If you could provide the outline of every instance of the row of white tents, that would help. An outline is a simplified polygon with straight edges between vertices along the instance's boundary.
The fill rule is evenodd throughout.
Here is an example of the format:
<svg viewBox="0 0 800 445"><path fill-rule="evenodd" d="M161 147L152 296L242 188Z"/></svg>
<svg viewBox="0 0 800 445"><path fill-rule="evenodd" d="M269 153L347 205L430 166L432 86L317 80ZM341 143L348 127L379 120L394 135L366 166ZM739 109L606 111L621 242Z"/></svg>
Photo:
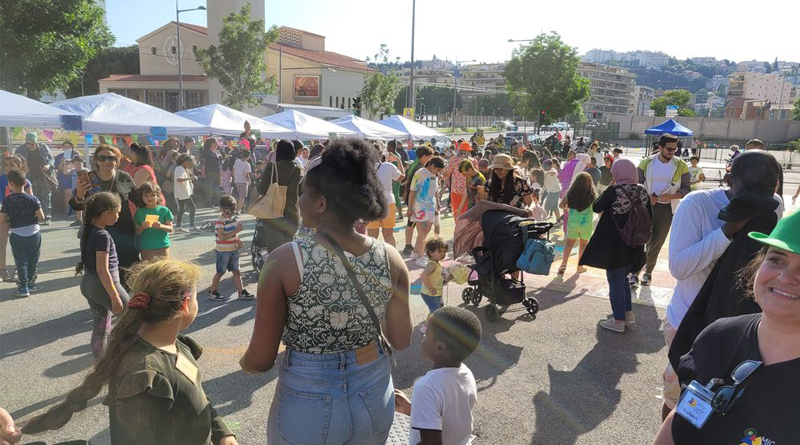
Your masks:
<svg viewBox="0 0 800 445"><path fill-rule="evenodd" d="M248 120L252 129L260 132L262 137L269 139L295 139L299 140L326 139L332 136L341 137L355 137L374 140L417 140L444 139L442 133L397 115L375 122L355 116L348 116L332 121L327 121L292 110L261 118L255 117L219 104L213 104L176 113L172 113L113 93L107 93L64 100L48 105L11 93L0 90L0 127L58 128L81 131L88 134L150 134L154 128L165 129L169 135L186 136L212 135L237 137L243 130L244 122ZM73 127L76 121L80 123L80 128Z"/></svg>

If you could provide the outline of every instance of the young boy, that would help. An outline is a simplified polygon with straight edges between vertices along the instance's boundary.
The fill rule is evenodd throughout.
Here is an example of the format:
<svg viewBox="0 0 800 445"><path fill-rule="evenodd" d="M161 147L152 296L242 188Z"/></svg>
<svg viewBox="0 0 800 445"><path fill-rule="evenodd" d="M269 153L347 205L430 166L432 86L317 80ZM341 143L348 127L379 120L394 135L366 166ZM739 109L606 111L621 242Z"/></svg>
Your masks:
<svg viewBox="0 0 800 445"><path fill-rule="evenodd" d="M434 156L434 151L430 146L424 145L417 148L415 152L416 156L416 160L408 167L403 185L405 202L408 204L410 199L411 183L416 172L425 165ZM414 249L412 241L415 223L409 220L405 232L405 238L406 242L402 254L406 256L412 255Z"/></svg>
<svg viewBox="0 0 800 445"><path fill-rule="evenodd" d="M44 221L45 217L39 201L34 195L23 192L26 182L26 174L21 170L10 170L7 175L8 182L11 194L3 200L0 206L0 223L9 224L10 228L9 239L18 274L18 288L14 295L18 297L28 297L32 291L39 291L41 287L33 283L37 268L41 245L41 239L39 223Z"/></svg>
<svg viewBox="0 0 800 445"><path fill-rule="evenodd" d="M415 383L412 397L414 401L409 401L401 391L395 391L397 410L410 415L409 444L419 444L466 445L471 438L473 425L473 412L477 399L477 388L472 372L463 362L479 345L481 334L481 324L477 316L467 310L452 306L437 309L430 318L428 330L421 344L422 355L433 363L433 369Z"/></svg>
<svg viewBox="0 0 800 445"><path fill-rule="evenodd" d="M699 156L692 156L690 159L691 166L689 167L690 179L690 187L692 191L698 190L701 183L705 180L705 176L703 170L698 166L699 160Z"/></svg>
<svg viewBox="0 0 800 445"><path fill-rule="evenodd" d="M212 280L212 284L208 292L208 299L222 302L225 298L218 292L218 283L227 270L232 272L234 282L238 292L238 299L249 300L256 298L243 288L239 266L239 248L243 245L237 234L243 230L243 224L237 221L234 214L236 210L236 200L227 194L220 199L220 215L215 222L216 247L215 251L216 259L216 272Z"/></svg>
<svg viewBox="0 0 800 445"><path fill-rule="evenodd" d="M446 165L441 157L433 157L425 164L425 168L418 170L411 182L408 206L408 220L416 223L418 234L412 259L416 259L417 267L424 267L428 264L423 251L426 238L432 227L437 221L437 217L440 206L438 195L439 181L439 175Z"/></svg>

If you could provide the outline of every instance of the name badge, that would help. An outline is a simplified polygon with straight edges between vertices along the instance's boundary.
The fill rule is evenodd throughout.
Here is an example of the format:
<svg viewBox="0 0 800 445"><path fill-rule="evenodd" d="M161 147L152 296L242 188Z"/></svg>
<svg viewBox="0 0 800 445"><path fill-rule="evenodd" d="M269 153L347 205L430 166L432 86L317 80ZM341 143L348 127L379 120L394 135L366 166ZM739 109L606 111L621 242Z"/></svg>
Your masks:
<svg viewBox="0 0 800 445"><path fill-rule="evenodd" d="M692 381L681 397L676 408L676 413L692 425L699 429L703 427L713 412L711 405L713 394L710 390L696 381Z"/></svg>

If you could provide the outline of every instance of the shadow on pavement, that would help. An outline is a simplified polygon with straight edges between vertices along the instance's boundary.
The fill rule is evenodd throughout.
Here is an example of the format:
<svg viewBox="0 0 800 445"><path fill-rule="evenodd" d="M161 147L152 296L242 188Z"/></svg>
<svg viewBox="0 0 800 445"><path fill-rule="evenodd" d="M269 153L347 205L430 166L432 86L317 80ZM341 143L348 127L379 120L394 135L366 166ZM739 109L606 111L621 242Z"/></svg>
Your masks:
<svg viewBox="0 0 800 445"><path fill-rule="evenodd" d="M577 282L581 275L579 274L573 274L566 278L557 276L550 281L546 286L536 288L532 286L528 286L527 291L527 296L537 298L539 304L540 312L581 297L585 294L588 289L583 288L577 293L570 295L578 286ZM552 298L553 295L558 295L558 298ZM546 294L547 298L543 298Z"/></svg>
<svg viewBox="0 0 800 445"><path fill-rule="evenodd" d="M61 339L86 332L86 342L89 343L89 332L91 328L91 321L87 310L82 309L67 315L0 335L0 359L14 355L20 354L46 345Z"/></svg>
<svg viewBox="0 0 800 445"><path fill-rule="evenodd" d="M597 342L572 371L558 371L548 364L549 392L540 391L533 397L536 427L530 443L537 445L550 443L575 444L579 436L591 431L613 414L621 398L621 392L617 387L623 375L637 372L638 363L637 354L647 354L659 351L664 345L663 337L659 330L660 322L656 309L650 306L635 305L633 310L638 321L633 328L622 334L611 332L598 327L596 334Z"/></svg>
<svg viewBox="0 0 800 445"><path fill-rule="evenodd" d="M253 402L253 394L277 378L282 356L280 354L273 369L264 374L256 375L249 375L240 370L214 379L203 382L203 388L207 394L220 415L225 416L231 415L251 406ZM267 413L263 413L265 420Z"/></svg>
<svg viewBox="0 0 800 445"><path fill-rule="evenodd" d="M240 325L253 318L255 314L255 300L243 301L235 299L231 299L226 301L216 301L208 300L204 291L198 293L198 301L199 309L197 317L194 321L186 330L185 334L188 335L214 325L234 313L241 311L247 311L238 315L231 320L231 325ZM223 295L229 294L231 290L226 288L224 293L221 285L220 290Z"/></svg>
<svg viewBox="0 0 800 445"><path fill-rule="evenodd" d="M90 368L95 363L94 356L90 353L81 355L51 367L44 371L42 375L51 378L59 378L75 374L81 372Z"/></svg>

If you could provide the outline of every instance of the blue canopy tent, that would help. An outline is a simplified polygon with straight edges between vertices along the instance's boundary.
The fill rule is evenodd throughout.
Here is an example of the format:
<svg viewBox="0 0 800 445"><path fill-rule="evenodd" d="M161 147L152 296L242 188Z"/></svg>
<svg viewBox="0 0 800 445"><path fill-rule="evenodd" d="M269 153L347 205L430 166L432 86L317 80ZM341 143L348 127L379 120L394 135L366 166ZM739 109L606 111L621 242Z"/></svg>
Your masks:
<svg viewBox="0 0 800 445"><path fill-rule="evenodd" d="M665 134L670 134L676 136L688 138L693 135L693 131L690 129L681 125L673 119L668 119L668 120L654 127L645 130L645 134L650 135L655 135L659 136ZM645 153L647 153L650 146L650 139L648 135L646 144Z"/></svg>
<svg viewBox="0 0 800 445"><path fill-rule="evenodd" d="M664 122L657 126L645 130L645 134L652 135L661 135L667 133L677 136L681 136L686 137L693 135L693 131L681 125L672 119L668 119L668 120Z"/></svg>

